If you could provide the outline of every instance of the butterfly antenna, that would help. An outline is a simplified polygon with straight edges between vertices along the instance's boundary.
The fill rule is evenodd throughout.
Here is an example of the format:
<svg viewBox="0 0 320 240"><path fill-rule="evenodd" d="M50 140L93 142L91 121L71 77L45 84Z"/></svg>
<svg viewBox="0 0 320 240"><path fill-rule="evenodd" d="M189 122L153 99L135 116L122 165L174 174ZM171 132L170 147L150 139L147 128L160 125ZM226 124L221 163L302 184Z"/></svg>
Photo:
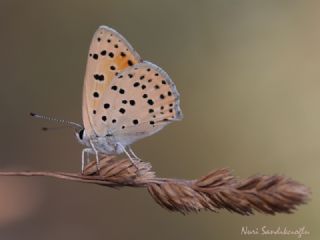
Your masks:
<svg viewBox="0 0 320 240"><path fill-rule="evenodd" d="M59 119L54 118L52 117L41 115L34 113L31 112L30 115L33 117L42 119L46 120L53 121L63 124L66 124L75 128L76 129L83 129L83 126L77 123L70 121ZM49 130L49 129L45 127L41 129L45 131L48 130Z"/></svg>
<svg viewBox="0 0 320 240"><path fill-rule="evenodd" d="M66 129L71 127L72 129L73 127L74 126L70 126L66 125L68 126L64 126L52 127L42 127L41 130L43 131L60 130Z"/></svg>

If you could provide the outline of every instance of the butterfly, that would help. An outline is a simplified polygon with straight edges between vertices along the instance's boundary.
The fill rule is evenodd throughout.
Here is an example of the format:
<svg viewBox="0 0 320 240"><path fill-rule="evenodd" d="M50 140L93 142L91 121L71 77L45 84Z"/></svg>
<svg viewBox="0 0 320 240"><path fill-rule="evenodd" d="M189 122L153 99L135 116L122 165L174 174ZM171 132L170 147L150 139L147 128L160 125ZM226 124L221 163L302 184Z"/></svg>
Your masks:
<svg viewBox="0 0 320 240"><path fill-rule="evenodd" d="M80 143L87 147L82 150L82 172L84 168L84 163L88 158L89 154L95 154L98 168L99 170L99 155L112 155L126 153L131 160L138 158L131 149L130 145L136 141L151 135L157 132L170 123L182 119L182 113L179 104L179 94L174 83L166 72L158 66L150 62L143 60L130 44L122 35L112 28L105 26L100 26L96 31L93 36L89 50L83 88L82 116L83 120L83 126L72 122L76 127L76 136Z"/></svg>

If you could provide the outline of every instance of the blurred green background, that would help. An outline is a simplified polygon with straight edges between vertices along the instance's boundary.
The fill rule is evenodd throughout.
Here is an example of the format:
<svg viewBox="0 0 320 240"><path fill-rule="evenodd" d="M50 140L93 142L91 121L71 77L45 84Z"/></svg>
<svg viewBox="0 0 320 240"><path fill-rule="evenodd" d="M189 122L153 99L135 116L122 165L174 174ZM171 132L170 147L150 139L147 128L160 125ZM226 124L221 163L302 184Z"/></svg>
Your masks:
<svg viewBox="0 0 320 240"><path fill-rule="evenodd" d="M245 217L223 211L218 214L206 212L185 216L160 209L144 189L123 189L119 191L102 187L42 178L0 178L0 240L63 239L248 239L296 239L296 236L242 236L241 229L244 225L254 229L265 225L269 228L285 227L295 229L305 226L310 233L302 239L319 239L319 233L320 100L320 1L200 1L144 0L44 1L0 0L0 63L1 79L0 96L1 116L0 121L1 171L12 170L48 170L79 171L82 148L77 142L72 131L66 130L47 132L40 131L41 126L56 126L54 124L31 119L27 114L32 111L81 122L81 94L87 54L92 35L99 25L109 25L124 35L145 60L149 60L164 68L175 82L181 94L181 106L185 116L183 121L171 125L155 135L136 143L133 147L140 158L152 163L159 176L191 178L196 178L215 168L228 167L238 176L245 177L258 173L287 175L309 186L313 190L312 201L307 205L301 206L294 214L270 216L260 214Z"/></svg>

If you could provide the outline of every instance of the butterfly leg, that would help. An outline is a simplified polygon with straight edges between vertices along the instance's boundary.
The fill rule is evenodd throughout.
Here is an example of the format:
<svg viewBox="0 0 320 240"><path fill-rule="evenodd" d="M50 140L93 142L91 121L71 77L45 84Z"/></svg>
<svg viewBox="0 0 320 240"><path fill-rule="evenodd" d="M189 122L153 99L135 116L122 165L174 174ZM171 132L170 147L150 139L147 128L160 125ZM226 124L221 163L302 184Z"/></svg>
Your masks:
<svg viewBox="0 0 320 240"><path fill-rule="evenodd" d="M120 143L117 143L117 147L118 145L128 157L134 166L138 168L138 166L136 164L137 161L140 161L139 157L138 159L137 156L132 152L134 151L130 150L129 149L130 153L126 150L124 146ZM131 153L132 155L132 156L129 154Z"/></svg>
<svg viewBox="0 0 320 240"><path fill-rule="evenodd" d="M83 175L84 171L84 167L88 162L89 158L88 155L92 150L91 148L86 148L82 150L82 159L81 172Z"/></svg>
<svg viewBox="0 0 320 240"><path fill-rule="evenodd" d="M128 149L130 153L133 157L135 160L141 161L142 160L138 157L137 156L134 152L130 146L128 146Z"/></svg>
<svg viewBox="0 0 320 240"><path fill-rule="evenodd" d="M100 172L100 163L98 162L100 162L99 158L99 154L94 145L91 140L90 143L90 144L95 154L96 158L96 164L98 172Z"/></svg>

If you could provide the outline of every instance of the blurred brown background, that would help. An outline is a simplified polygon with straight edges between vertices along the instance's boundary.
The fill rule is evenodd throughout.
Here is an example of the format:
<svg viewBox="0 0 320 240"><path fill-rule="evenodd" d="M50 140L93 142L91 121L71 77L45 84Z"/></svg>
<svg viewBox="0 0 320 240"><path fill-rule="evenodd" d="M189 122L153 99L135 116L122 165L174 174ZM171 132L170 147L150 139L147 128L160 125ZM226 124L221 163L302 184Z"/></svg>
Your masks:
<svg viewBox="0 0 320 240"><path fill-rule="evenodd" d="M234 170L234 174L243 177L258 173L287 175L309 186L313 191L312 201L291 215L264 216L260 214L244 217L222 211L218 214L203 213L186 216L167 212L154 203L144 189L123 189L119 191L101 187L44 178L0 178L0 240L63 239L267 239L265 236L241 236L241 226L247 226L254 229L265 225L269 228L286 227L293 229L305 226L310 233L302 239L319 239L319 233L320 102L320 1L196 1L146 0L44 1L0 0L0 62L1 80L0 95L1 117L0 122L1 170L50 170L79 171L82 148L77 142L72 131L65 130L42 132L38 129L43 126L56 126L54 124L31 119L27 114L32 111L81 122L81 92L88 48L93 33L99 25L107 25L116 29L127 38L144 59L150 60L164 68L175 82L180 92L184 121L171 125L152 137L142 140L133 146L139 157L151 162L160 176L192 178L200 176L215 168L228 167ZM269 239L296 239L296 236L269 236Z"/></svg>

